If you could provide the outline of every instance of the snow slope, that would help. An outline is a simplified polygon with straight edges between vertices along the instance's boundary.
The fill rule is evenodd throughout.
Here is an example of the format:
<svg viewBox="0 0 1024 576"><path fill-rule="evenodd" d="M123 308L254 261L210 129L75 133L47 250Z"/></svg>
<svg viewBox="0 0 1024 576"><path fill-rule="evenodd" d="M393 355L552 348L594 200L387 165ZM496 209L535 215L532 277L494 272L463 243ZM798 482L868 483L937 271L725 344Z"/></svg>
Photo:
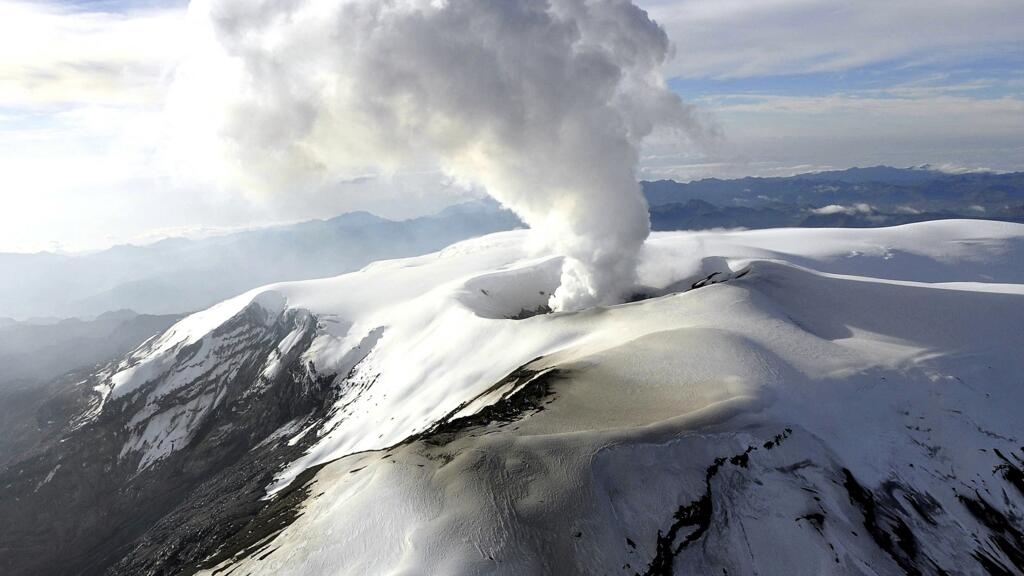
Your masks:
<svg viewBox="0 0 1024 576"><path fill-rule="evenodd" d="M124 454L139 453L142 468L183 447L218 397L204 392L198 406L168 406L160 398L231 369L231 331L217 330L245 310L262 309L270 323L287 312L316 319L315 337L303 321L278 331L278 355L300 354L310 373L333 378L336 400L331 417L284 430L282 442L315 434L313 447L277 475L272 496L305 471L320 465L300 518L250 552L223 563L233 574L722 573L798 574L987 573L1022 571L1024 481L1014 484L1024 453L1024 380L1024 225L981 221L940 221L883 229L798 229L654 234L645 247L636 302L574 313L528 315L543 305L557 284L560 259L532 248L526 231L500 233L454 245L434 255L378 263L336 278L265 286L184 320L111 371L98 388L107 398L146 394ZM267 357L264 370L273 373L276 359Z"/></svg>

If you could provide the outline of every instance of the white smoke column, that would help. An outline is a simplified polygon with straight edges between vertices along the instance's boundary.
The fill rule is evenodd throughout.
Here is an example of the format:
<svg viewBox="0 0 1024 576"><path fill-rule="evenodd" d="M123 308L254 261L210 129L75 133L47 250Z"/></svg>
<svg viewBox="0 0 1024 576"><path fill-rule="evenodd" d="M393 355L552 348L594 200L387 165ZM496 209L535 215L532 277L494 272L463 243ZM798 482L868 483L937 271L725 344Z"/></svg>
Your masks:
<svg viewBox="0 0 1024 576"><path fill-rule="evenodd" d="M647 210L636 180L639 144L660 123L694 136L700 130L690 110L666 86L659 70L669 54L668 36L644 12L627 0L322 0L278 1L198 0L190 6L195 54L179 69L169 108L180 148L225 180L272 193L325 185L346 175L414 166L437 166L464 183L480 186L546 238L565 259L562 282L550 302L556 311L620 301L635 284L638 253L649 232Z"/></svg>

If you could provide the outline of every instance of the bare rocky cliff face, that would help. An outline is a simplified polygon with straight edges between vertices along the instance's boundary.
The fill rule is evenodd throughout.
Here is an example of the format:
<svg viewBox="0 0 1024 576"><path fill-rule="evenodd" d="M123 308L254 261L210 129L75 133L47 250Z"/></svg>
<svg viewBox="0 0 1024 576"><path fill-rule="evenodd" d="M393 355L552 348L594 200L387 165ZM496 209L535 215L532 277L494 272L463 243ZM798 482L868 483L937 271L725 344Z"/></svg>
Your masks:
<svg viewBox="0 0 1024 576"><path fill-rule="evenodd" d="M79 396L76 385L110 362L123 357L148 339L161 333L177 321L181 316L139 315L127 309L104 314L92 320L70 319L49 321L0 323L0 467L28 453L67 424L67 418L74 416L74 408Z"/></svg>
<svg viewBox="0 0 1024 576"><path fill-rule="evenodd" d="M50 405L51 417L64 423L38 450L0 471L0 517L6 518L6 529L0 533L0 571L11 574L174 573L187 570L215 550L209 548L225 538L265 505L260 502L277 466L295 457L305 446L300 442L290 446L271 435L290 422L295 426L321 417L330 405L330 385L299 364L298 353L307 347L316 329L316 318L303 310L288 310L275 317L254 303L195 345L178 350L172 367L127 396L104 399L95 387L109 371L101 371L64 389L62 406ZM155 397L151 394L192 363L210 341L217 341L215 366L232 365L232 372L199 374L186 387ZM290 336L295 342L290 352L282 354L277 345ZM152 440L181 443L164 453ZM102 411L95 409L105 399Z"/></svg>

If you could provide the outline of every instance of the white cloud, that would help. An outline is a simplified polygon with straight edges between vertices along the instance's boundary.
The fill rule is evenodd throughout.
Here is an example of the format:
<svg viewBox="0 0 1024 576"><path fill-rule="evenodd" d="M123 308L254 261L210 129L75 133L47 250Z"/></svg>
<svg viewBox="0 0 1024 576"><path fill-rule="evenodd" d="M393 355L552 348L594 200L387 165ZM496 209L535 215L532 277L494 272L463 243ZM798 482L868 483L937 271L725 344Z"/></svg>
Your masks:
<svg viewBox="0 0 1024 576"><path fill-rule="evenodd" d="M674 178L684 180L708 176L776 176L821 169L879 165L912 166L930 165L936 169L952 172L1021 170L1024 157L1024 97L981 98L961 95L903 97L840 93L821 96L798 96L755 94L712 96L694 101L700 108L715 115L726 135L716 149L703 155L668 141L651 143L642 160L644 178Z"/></svg>
<svg viewBox="0 0 1024 576"><path fill-rule="evenodd" d="M638 147L657 125L672 128L684 139L703 139L705 127L667 86L660 72L669 50L666 33L630 2L619 0L523 0L504 2L398 0L394 2L317 0L256 4L227 0L194 1L189 9L196 50L179 70L170 99L176 149L221 185L288 197L307 189L318 195L334 180L373 170L439 168L457 181L481 187L516 213L565 257L561 283L551 299L553 309L571 309L617 300L633 288L640 248L649 232L648 213L635 179Z"/></svg>
<svg viewBox="0 0 1024 576"><path fill-rule="evenodd" d="M1024 99L1016 97L982 98L951 96L900 98L865 97L854 93L811 96L748 95L707 99L699 102L717 113L731 142L753 145L764 142L778 147L781 139L788 151L803 153L808 145L843 149L845 153L853 152L853 146L868 144L876 150L892 154L898 146L904 150L934 152L944 147L954 150L981 145L1011 149L1024 145ZM959 162L943 153L941 157L924 157L908 164ZM833 163L808 156L804 161L816 163ZM960 158L960 164L972 163L968 158Z"/></svg>
<svg viewBox="0 0 1024 576"><path fill-rule="evenodd" d="M676 55L669 65L669 74L696 77L736 77L846 70L875 63L905 60L940 62L976 56L980 51L1021 45L1020 23L1024 21L1024 2L1016 0L864 0L853 2L842 0L644 0L640 3L666 28L676 47Z"/></svg>
<svg viewBox="0 0 1024 576"><path fill-rule="evenodd" d="M178 39L184 15L180 9L151 9L119 13L79 11L61 4L40 2L4 2L0 4L0 109L5 110L0 120L0 228L4 229L0 250L30 250L51 247L55 241L69 248L92 248L125 238L152 222L145 212L159 213L152 201L168 198L158 187L151 163L167 76L181 48Z"/></svg>
<svg viewBox="0 0 1024 576"><path fill-rule="evenodd" d="M939 164L928 164L921 167L949 174L961 174L984 173L993 173L1006 172L1001 170L996 170L989 167L981 166L967 166L951 163L943 163Z"/></svg>
<svg viewBox="0 0 1024 576"><path fill-rule="evenodd" d="M836 0L640 0L655 19L665 25L677 51L668 66L669 74L687 77L688 92L706 94L693 103L720 122L725 137L716 149L702 155L661 143L650 147L644 160L644 176L687 180L704 176L787 175L802 165L815 168L886 164L904 166L926 164L955 166L962 170L1018 170L1024 167L1024 82L1021 77L974 77L971 68L976 59L1018 61L1024 41L1018 29L1024 18L1024 3L1013 0L981 0L977 2L902 0L851 2ZM856 89L824 91L814 83L748 80L746 86L775 86L732 95L710 80L702 91L700 79L731 79L828 72L829 86L843 86L847 70L883 64L887 71L873 87L869 72L860 71ZM933 71L892 84L900 75L899 69L929 64L937 66Z"/></svg>
<svg viewBox="0 0 1024 576"><path fill-rule="evenodd" d="M97 249L117 243L147 241L162 233L195 234L208 229L230 229L328 216L364 208L388 217L402 218L432 212L474 193L451 185L436 173L399 172L358 181L342 182L318 195L254 198L191 183L168 172L159 152L165 127L164 104L175 64L195 40L187 36L184 9L147 8L120 13L75 10L56 3L0 2L0 231L0 251L37 251L59 246L69 250Z"/></svg>
<svg viewBox="0 0 1024 576"><path fill-rule="evenodd" d="M13 2L2 2L0 9L0 106L35 108L66 104L138 105L159 103L163 95L161 78L170 70L182 49L180 40L185 16L181 9L153 9L124 13L74 11L58 4Z"/></svg>
<svg viewBox="0 0 1024 576"><path fill-rule="evenodd" d="M827 72L841 83L845 69L881 63L893 69L928 62L938 64L935 74L889 86L816 95L708 94L698 110L721 123L727 138L705 151L668 137L654 139L644 150L640 163L641 177L689 179L710 176L781 175L855 165L930 165L946 171L1012 170L1024 168L1024 77L945 77L947 68L971 69L973 60L1020 55L1024 3L1018 0L849 2L833 0L638 0L666 29L677 51L665 69L694 79ZM149 7L110 12L111 2L98 4L0 0L0 230L0 250L46 248L56 239L69 248L90 248L146 236L153 230L232 227L329 215L351 209L368 209L395 218L430 211L474 193L432 172L374 173L374 179L339 184L322 193L244 197L168 178L156 154L163 121L161 112L172 70L180 54L196 46L197 38L189 36L184 8ZM213 74L211 82L227 79Z"/></svg>
<svg viewBox="0 0 1024 576"><path fill-rule="evenodd" d="M834 204L815 209L811 209L810 212L817 215L823 215L844 214L848 215L865 214L869 214L873 212L873 207L865 203L857 203L849 206L838 205Z"/></svg>

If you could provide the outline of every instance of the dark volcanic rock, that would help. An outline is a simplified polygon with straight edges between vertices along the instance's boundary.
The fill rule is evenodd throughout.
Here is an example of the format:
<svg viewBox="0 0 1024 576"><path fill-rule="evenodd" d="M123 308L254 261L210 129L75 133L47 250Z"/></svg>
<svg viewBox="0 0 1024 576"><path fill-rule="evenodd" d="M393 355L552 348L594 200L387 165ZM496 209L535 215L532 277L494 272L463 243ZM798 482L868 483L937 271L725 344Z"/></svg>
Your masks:
<svg viewBox="0 0 1024 576"><path fill-rule="evenodd" d="M0 574L162 574L189 573L271 503L260 500L277 469L306 448L301 441L292 446L272 434L287 424L316 423L332 403L331 382L301 364L298 352L279 358L278 343L297 332L301 341L292 350L306 350L316 331L316 318L303 310L288 310L275 319L254 303L208 337L225 337L231 357L239 361L237 370L226 379L205 375L155 401L156 410L169 409L215 391L219 399L186 439L188 444L141 468L142 455L124 448L134 432L132 418L147 404L147 394L176 372L172 370L125 397L111 398L97 416L78 427L67 429L60 441L0 471L0 517L5 519L6 529L0 532ZM284 367L268 377L265 370L268 359L278 357ZM197 350L190 348L180 350L176 359L187 363Z"/></svg>

